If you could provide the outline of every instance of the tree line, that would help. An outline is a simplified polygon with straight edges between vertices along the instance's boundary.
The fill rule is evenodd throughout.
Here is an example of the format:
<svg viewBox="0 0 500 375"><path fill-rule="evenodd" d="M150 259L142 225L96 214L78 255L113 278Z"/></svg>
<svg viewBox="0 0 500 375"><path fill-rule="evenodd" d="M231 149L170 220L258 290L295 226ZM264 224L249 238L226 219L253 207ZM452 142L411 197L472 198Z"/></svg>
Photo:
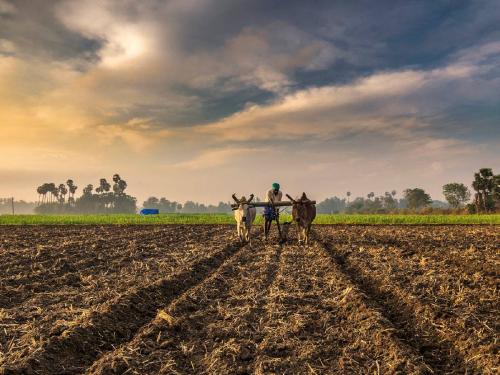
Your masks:
<svg viewBox="0 0 500 375"><path fill-rule="evenodd" d="M41 185L37 188L38 198L37 206L35 212L41 214L60 214L65 213L86 214L127 213L135 213L137 210L136 198L125 193L127 186L127 182L121 178L119 174L114 174L112 178L112 184L105 178L101 178L98 185L94 188L94 184L89 184L82 188L82 196L75 198L78 187L72 179L68 179L65 184L45 183Z"/></svg>
<svg viewBox="0 0 500 375"><path fill-rule="evenodd" d="M468 203L472 195L468 187L462 183L454 182L443 185L443 194L447 203L434 200L422 188L410 188L403 191L403 198L397 199L395 190L377 196L372 192L368 193L366 197L358 197L350 202L351 192L346 192L346 198L331 197L317 204L317 212L329 214L336 213L385 213L428 212L437 211L455 213L488 213L500 211L500 175L494 175L492 168L481 168L478 173L474 173L474 179L471 184L474 194L472 203Z"/></svg>
<svg viewBox="0 0 500 375"><path fill-rule="evenodd" d="M317 212L325 214L346 213L385 213L430 212L437 211L450 212L487 213L500 211L500 175L494 175L492 168L482 168L474 174L471 185L473 192L463 183L454 182L443 185L443 194L447 203L435 200L421 188L409 188L403 191L401 198L397 198L395 190L387 191L380 195L370 192L364 197L351 198L351 192L346 192L345 198L333 197L325 199L317 204ZM57 213L133 213L137 212L137 199L126 194L127 182L116 173L110 183L103 177L96 186L89 184L82 189L82 196L74 198L78 188L72 179L68 179L65 184L45 183L37 187L38 201L34 209L36 213L44 214ZM182 204L176 201L171 201L164 197L150 197L141 204L145 208L157 208L162 213L231 213L231 202L220 202L216 205L199 203L190 200ZM9 213L11 209L11 203L10 199L0 199L0 213ZM19 212L28 210L33 207L33 203L21 201L14 204L22 208ZM255 200L260 201L257 196Z"/></svg>
<svg viewBox="0 0 500 375"><path fill-rule="evenodd" d="M143 208L150 208L159 209L160 212L165 213L227 213L231 212L231 206L230 202L221 202L217 205L211 205L213 204L205 205L205 204L192 201L187 201L183 204L175 201L171 201L163 197L158 199L157 197L150 197L145 201L143 203Z"/></svg>

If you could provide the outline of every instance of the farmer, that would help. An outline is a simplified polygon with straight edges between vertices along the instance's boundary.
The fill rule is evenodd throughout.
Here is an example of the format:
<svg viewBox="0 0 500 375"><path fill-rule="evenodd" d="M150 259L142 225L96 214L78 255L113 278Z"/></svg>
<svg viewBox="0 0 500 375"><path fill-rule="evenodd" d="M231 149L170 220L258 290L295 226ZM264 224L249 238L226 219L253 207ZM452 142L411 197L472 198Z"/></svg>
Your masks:
<svg viewBox="0 0 500 375"><path fill-rule="evenodd" d="M265 202L268 202L270 204L264 208L264 212L263 214L265 222L265 237L267 240L271 225L273 220L276 220L281 241L281 233L279 225L279 213L278 208L274 207L274 203L280 202L282 198L282 192L280 191L280 187L279 183L274 182L270 190L266 192L265 197Z"/></svg>

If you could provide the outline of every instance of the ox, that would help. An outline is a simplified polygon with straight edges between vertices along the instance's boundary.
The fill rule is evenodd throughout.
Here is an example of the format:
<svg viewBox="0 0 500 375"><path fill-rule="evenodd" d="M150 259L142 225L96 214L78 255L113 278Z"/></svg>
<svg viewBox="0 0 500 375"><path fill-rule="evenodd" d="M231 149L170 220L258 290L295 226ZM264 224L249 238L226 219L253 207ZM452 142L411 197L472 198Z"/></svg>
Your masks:
<svg viewBox="0 0 500 375"><path fill-rule="evenodd" d="M255 195L251 194L248 200L244 197L238 199L234 193L232 196L238 207L233 208L235 217L237 224L237 231L239 238L241 242L250 242L250 236L251 228L256 216L256 208L250 205Z"/></svg>
<svg viewBox="0 0 500 375"><path fill-rule="evenodd" d="M302 237L305 244L307 245L309 242L309 236L312 223L316 216L316 208L314 204L308 199L304 192L298 201L290 197L288 194L286 195L293 205L292 210L292 216L293 220L297 223L298 239L299 245L302 241Z"/></svg>

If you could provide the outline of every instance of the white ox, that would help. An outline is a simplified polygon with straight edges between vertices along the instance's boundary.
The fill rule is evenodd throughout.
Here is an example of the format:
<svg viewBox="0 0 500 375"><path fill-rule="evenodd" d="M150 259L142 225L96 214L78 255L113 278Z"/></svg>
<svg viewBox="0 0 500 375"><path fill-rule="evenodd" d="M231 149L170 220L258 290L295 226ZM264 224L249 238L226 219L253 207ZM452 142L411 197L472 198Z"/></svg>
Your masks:
<svg viewBox="0 0 500 375"><path fill-rule="evenodd" d="M236 195L234 193L232 196L238 207L233 208L235 217L237 224L237 231L239 238L241 242L250 242L250 238L251 228L256 216L256 208L250 205L255 195L251 194L248 200L243 196L241 199L237 199Z"/></svg>

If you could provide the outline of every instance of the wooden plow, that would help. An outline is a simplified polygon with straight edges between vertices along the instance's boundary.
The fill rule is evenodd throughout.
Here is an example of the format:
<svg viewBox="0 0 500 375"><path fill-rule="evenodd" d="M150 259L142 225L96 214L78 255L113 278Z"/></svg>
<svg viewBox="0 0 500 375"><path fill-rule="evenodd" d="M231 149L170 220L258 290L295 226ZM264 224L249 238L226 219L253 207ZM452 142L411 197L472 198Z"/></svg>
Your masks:
<svg viewBox="0 0 500 375"><path fill-rule="evenodd" d="M272 203L274 202L252 202L253 197L253 193L250 197L248 205L250 207L260 207L264 208L269 207L273 208L273 210L280 207L288 207L293 206L292 198L287 195L287 197L291 200L287 201L283 201ZM279 211L275 220L277 225L280 241L282 244L285 240L282 235L282 233L279 221ZM238 209L240 204L231 204L232 211ZM306 203L310 204L315 205L317 201L310 201L310 200ZM233 199L237 201L237 199L233 194ZM299 200L298 204L302 203Z"/></svg>

